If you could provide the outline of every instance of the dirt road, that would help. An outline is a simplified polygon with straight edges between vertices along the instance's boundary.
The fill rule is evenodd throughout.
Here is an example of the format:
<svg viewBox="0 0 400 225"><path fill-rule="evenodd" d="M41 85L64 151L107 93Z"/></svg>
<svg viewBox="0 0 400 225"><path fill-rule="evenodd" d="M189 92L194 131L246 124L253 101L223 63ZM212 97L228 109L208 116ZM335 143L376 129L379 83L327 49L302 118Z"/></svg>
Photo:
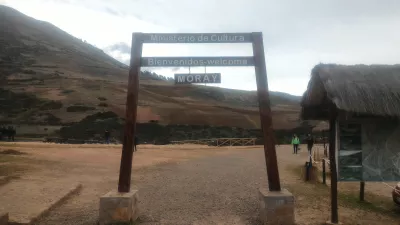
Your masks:
<svg viewBox="0 0 400 225"><path fill-rule="evenodd" d="M135 153L132 184L139 189L141 209L140 218L140 224L151 225L161 224L176 225L186 224L201 225L223 224L252 225L259 224L258 217L259 208L257 194L258 188L267 185L264 156L262 146L248 147L235 147L217 148L193 146L139 146L139 151ZM38 221L37 225L52 225L56 224L65 225L94 225L97 221L100 196L117 187L120 151L120 146L91 146L61 145L57 148L47 146L31 145L34 147L20 146L13 147L18 150L28 152L30 156L59 163L43 164L41 169L31 173L30 176L49 176L81 182L84 188L81 193L54 210L49 215ZM313 197L313 187L303 182L293 170L294 167L303 165L307 157L303 150L300 155L293 155L289 146L281 146L277 148L282 186L296 194L296 224L320 224L328 220L330 215L329 200L325 194L317 201ZM394 218L363 210L347 208L340 206L340 219L347 224L398 224ZM382 191L389 201L389 192Z"/></svg>

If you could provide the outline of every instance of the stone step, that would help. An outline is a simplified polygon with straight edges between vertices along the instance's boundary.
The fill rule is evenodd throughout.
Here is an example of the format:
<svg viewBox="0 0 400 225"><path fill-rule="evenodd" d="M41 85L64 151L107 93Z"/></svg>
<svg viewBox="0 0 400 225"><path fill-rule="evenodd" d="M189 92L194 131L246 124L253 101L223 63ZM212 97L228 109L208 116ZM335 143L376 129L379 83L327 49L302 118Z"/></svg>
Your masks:
<svg viewBox="0 0 400 225"><path fill-rule="evenodd" d="M9 216L9 222L13 224L31 224L42 216L49 212L52 208L61 203L67 198L81 189L81 185L77 183L71 182L71 179L59 179L35 178L22 178L11 182L6 185L0 187L0 212L8 212Z"/></svg>

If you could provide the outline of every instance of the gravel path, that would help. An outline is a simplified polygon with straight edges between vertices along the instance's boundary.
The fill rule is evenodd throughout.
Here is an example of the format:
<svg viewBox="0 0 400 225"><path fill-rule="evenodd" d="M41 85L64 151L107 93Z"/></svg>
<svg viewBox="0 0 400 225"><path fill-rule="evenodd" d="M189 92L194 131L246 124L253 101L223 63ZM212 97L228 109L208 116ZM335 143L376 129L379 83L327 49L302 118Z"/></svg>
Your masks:
<svg viewBox="0 0 400 225"><path fill-rule="evenodd" d="M154 153L138 152L134 159L134 164L139 164L143 161L158 157L167 158L165 154L171 154L171 158L204 152L202 156L189 158L179 161L168 160L155 166L133 167L133 188L139 187L140 209L140 224L149 225L255 225L260 224L258 220L258 188L267 185L264 156L261 145L254 148L213 149L195 150L183 150L177 151L161 150ZM83 189L80 195L69 200L63 205L38 222L37 225L93 225L97 223L99 202L99 197L111 190L116 188L119 157L112 158L111 152L106 159L99 160L108 164L84 164L85 160L81 154L80 163L73 168L66 166L65 168L71 178L83 182ZM329 219L329 198L313 203L312 194L296 196L296 223L301 224L320 224ZM289 146L277 147L282 187L290 186L295 188L312 190L310 185L304 185L299 177L287 166L298 166L303 165L307 157L306 151L301 151L301 155L293 155ZM374 213L364 212L340 208L340 215L348 221L356 215L368 222L359 224L379 224L383 222L387 224L397 224ZM94 158L87 151L88 159ZM80 154L81 150L73 154ZM370 222L375 218L375 223Z"/></svg>
<svg viewBox="0 0 400 225"><path fill-rule="evenodd" d="M141 193L140 195L143 200L143 210L141 219L145 222L154 222L149 224L174 224L178 225L182 224L257 224L258 212L258 206L257 191L259 186L266 183L264 167L262 167L263 159L260 151L251 150L246 152L247 158L243 157L244 152L238 152L228 155L209 157L171 165L167 165L157 168L157 170L147 174L147 180L141 180L138 184L141 188Z"/></svg>
<svg viewBox="0 0 400 225"><path fill-rule="evenodd" d="M133 180L139 188L141 204L140 224L171 224L175 225L192 224L196 225L205 224L258 224L258 204L257 193L259 187L266 184L266 175L262 150L234 150L229 154L217 155L171 163L166 163L156 166L133 170ZM98 216L98 197L104 194L116 186L116 178L99 184L87 182L80 196L71 199L64 205L54 211L37 223L39 225L61 224L65 225L74 224L90 225L96 224ZM105 180L111 178L105 176Z"/></svg>

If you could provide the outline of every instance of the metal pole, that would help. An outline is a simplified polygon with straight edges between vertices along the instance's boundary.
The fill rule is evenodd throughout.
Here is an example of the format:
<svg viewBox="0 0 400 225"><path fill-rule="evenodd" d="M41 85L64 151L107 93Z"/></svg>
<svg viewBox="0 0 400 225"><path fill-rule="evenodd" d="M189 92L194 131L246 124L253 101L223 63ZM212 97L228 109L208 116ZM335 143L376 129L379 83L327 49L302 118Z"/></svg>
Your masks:
<svg viewBox="0 0 400 225"><path fill-rule="evenodd" d="M267 74L265 60L262 32L253 32L252 35L253 42L252 42L257 86L257 92L259 107L260 114L261 126L263 132L264 146L264 152L267 172L269 188L270 191L281 191L280 181L278 167L277 158L274 140L275 136L273 130L269 95Z"/></svg>
<svg viewBox="0 0 400 225"><path fill-rule="evenodd" d="M337 177L336 158L335 154L336 148L336 115L334 111L333 113L331 109L332 114L329 123L330 123L329 140L329 155L330 159L331 181L331 222L337 225L338 221L338 201L337 196L338 198L337 185Z"/></svg>
<svg viewBox="0 0 400 225"><path fill-rule="evenodd" d="M131 54L129 75L127 95L125 124L124 133L123 145L121 157L120 171L119 175L118 192L130 192L131 176L132 165L133 151L133 143L136 130L137 106L139 87L139 81L140 69L142 50L142 33L133 33L132 36Z"/></svg>

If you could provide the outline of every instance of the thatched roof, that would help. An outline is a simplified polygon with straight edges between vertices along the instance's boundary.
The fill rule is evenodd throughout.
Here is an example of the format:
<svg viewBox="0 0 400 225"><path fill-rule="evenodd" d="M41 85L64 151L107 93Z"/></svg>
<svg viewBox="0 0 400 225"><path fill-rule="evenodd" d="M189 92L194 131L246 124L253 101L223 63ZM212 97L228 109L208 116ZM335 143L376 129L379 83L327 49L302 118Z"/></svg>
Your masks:
<svg viewBox="0 0 400 225"><path fill-rule="evenodd" d="M302 119L320 119L324 120L328 119L329 105L334 105L338 109L343 111L366 115L381 116L400 116L400 65L358 65L350 66L330 64L319 64L313 68L307 90L303 96L301 103L302 107Z"/></svg>
<svg viewBox="0 0 400 225"><path fill-rule="evenodd" d="M329 123L325 121L319 121L319 123L314 127L313 127L312 131L316 131L318 132L322 131L329 130Z"/></svg>

